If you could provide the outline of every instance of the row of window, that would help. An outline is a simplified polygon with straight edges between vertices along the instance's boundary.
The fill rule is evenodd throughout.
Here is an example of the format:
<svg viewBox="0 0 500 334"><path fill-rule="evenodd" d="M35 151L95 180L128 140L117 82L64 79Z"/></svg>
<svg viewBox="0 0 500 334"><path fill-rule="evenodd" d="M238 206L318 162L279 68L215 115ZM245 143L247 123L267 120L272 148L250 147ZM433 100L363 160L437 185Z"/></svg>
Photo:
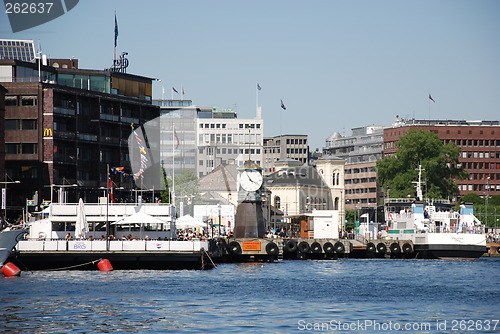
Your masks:
<svg viewBox="0 0 500 334"><path fill-rule="evenodd" d="M354 189L346 189L345 192L347 194L353 194L370 193L376 193L376 188L358 188Z"/></svg>
<svg viewBox="0 0 500 334"><path fill-rule="evenodd" d="M286 152L288 153L286 154L306 154L308 153L307 149L291 148L287 148Z"/></svg>
<svg viewBox="0 0 500 334"><path fill-rule="evenodd" d="M345 174L355 174L369 172L374 172L376 171L376 167L374 166L370 167L356 168L351 169L347 169L345 170Z"/></svg>
<svg viewBox="0 0 500 334"><path fill-rule="evenodd" d="M480 169L500 169L500 164L491 163L475 162L466 162L461 164L462 167L467 170Z"/></svg>
<svg viewBox="0 0 500 334"><path fill-rule="evenodd" d="M5 123L5 130L37 130L38 126L37 125L37 119L6 119L4 125Z"/></svg>
<svg viewBox="0 0 500 334"><path fill-rule="evenodd" d="M231 144L235 143L236 144L240 143L244 144L253 143L261 144L261 134L211 134L199 134L199 141L201 145L201 143L210 144Z"/></svg>
<svg viewBox="0 0 500 334"><path fill-rule="evenodd" d="M261 154L261 149L253 149L233 148L235 149L227 148L217 148L216 151L214 147L208 147L206 148L199 148L198 150L200 154L204 154L206 151L206 155L214 155L214 151L217 154Z"/></svg>
<svg viewBox="0 0 500 334"><path fill-rule="evenodd" d="M297 144L301 145L303 144L307 144L307 139L287 139L286 142L288 144Z"/></svg>
<svg viewBox="0 0 500 334"><path fill-rule="evenodd" d="M500 159L500 151L498 152L479 152L463 151L462 154L462 158L483 158L487 159L492 158Z"/></svg>
<svg viewBox="0 0 500 334"><path fill-rule="evenodd" d="M486 190L485 187L485 185L479 184L472 184L474 185L469 184L467 185L459 185L459 189L463 191L482 191ZM492 191L497 190L495 191L500 191L500 185L491 185L488 190Z"/></svg>
<svg viewBox="0 0 500 334"><path fill-rule="evenodd" d="M200 123L199 126L202 129L225 129L227 124L225 123ZM240 129L246 128L244 129L250 129L248 128L255 129L253 128L259 129L261 128L261 124L247 124L249 123L244 124L240 123L239 126Z"/></svg>
<svg viewBox="0 0 500 334"><path fill-rule="evenodd" d="M372 177L370 178L363 178L349 179L345 179L345 184L354 184L363 183L376 182L376 177Z"/></svg>
<svg viewBox="0 0 500 334"><path fill-rule="evenodd" d="M462 139L448 140L448 139L443 141L446 143L450 142L454 143L458 146L465 147L500 147L500 140L488 139L483 140L479 139Z"/></svg>
<svg viewBox="0 0 500 334"><path fill-rule="evenodd" d="M469 179L470 180L483 180L485 184L488 177L491 179L489 180L500 180L500 173L471 173ZM499 168L500 170L500 166L499 164Z"/></svg>
<svg viewBox="0 0 500 334"><path fill-rule="evenodd" d="M38 97L35 95L17 95L15 96L11 95L9 96L5 96L5 105L6 107L11 106L37 106L38 102Z"/></svg>
<svg viewBox="0 0 500 334"><path fill-rule="evenodd" d="M5 147L6 154L37 154L38 152L38 144L36 143L7 143L6 142Z"/></svg>

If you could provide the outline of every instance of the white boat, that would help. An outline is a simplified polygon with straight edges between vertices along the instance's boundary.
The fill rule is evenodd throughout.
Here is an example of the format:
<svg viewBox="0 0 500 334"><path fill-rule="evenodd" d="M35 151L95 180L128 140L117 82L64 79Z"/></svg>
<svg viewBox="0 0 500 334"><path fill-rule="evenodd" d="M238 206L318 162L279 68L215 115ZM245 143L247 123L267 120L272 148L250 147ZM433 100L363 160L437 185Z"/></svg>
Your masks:
<svg viewBox="0 0 500 334"><path fill-rule="evenodd" d="M386 199L384 208L387 236L393 240L410 240L413 244L413 253L418 258L447 258L470 259L478 258L487 252L485 226L474 216L472 204L460 204L460 212L455 212L452 208L450 201L446 200L423 200L421 184L421 167L419 167L419 179L416 183L417 199Z"/></svg>
<svg viewBox="0 0 500 334"><path fill-rule="evenodd" d="M478 219L473 215L473 208L471 204L460 204L460 212L454 212L449 202L441 201L426 202L409 199L388 199L385 204L386 229L388 238L394 240L408 240L412 242L414 255L418 258L448 258L471 259L478 258L487 252L486 243L486 236L484 227Z"/></svg>
<svg viewBox="0 0 500 334"><path fill-rule="evenodd" d="M14 248L17 244L24 234L28 232L26 229L16 229L6 228L0 232L0 268L2 267Z"/></svg>

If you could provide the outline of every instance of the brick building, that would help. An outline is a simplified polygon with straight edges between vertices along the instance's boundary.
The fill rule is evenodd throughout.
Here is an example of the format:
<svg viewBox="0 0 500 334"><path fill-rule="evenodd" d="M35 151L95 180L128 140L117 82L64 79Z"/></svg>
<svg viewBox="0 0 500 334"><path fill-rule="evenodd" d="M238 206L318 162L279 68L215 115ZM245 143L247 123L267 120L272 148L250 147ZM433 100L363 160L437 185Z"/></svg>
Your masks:
<svg viewBox="0 0 500 334"><path fill-rule="evenodd" d="M452 142L461 148L461 153L459 161L463 168L471 174L469 180L456 180L461 196L471 193L475 193L481 196L485 196L500 195L500 121L471 121L449 120L406 120L398 118L392 127L384 129L384 155L394 154L397 150L396 143L402 135L411 129L419 129L436 133L441 140L445 143Z"/></svg>

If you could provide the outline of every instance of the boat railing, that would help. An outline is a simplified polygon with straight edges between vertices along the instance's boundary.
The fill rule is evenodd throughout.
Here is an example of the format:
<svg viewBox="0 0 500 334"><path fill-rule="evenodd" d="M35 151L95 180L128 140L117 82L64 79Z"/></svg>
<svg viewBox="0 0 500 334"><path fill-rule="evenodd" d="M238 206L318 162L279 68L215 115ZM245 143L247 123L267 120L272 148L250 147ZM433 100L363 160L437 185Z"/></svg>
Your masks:
<svg viewBox="0 0 500 334"><path fill-rule="evenodd" d="M433 224L431 224L428 229L429 234L430 233L452 233L473 234L484 234L485 230L484 226L456 226L458 225L452 226L437 226Z"/></svg>
<svg viewBox="0 0 500 334"><path fill-rule="evenodd" d="M40 251L63 252L110 251L147 251L156 252L160 251L181 252L199 252L202 248L208 250L210 241L206 240L189 240L185 241L163 240L82 240L49 239L45 240L28 239L26 240L21 240L17 246L17 250L22 251Z"/></svg>

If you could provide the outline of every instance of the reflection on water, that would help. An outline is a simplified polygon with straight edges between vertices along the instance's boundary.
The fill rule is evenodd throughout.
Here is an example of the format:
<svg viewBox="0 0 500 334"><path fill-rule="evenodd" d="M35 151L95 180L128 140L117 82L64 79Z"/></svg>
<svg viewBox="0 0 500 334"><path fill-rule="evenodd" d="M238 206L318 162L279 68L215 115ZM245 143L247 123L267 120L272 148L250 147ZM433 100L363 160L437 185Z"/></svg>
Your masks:
<svg viewBox="0 0 500 334"><path fill-rule="evenodd" d="M311 323L337 321L346 322L369 319L402 323L410 321L431 322L456 319L498 319L499 313L492 303L500 298L500 284L497 279L500 267L500 259L486 259L471 261L383 260L287 261L279 263L225 264L212 271L102 271L24 272L20 278L2 279L0 289L0 320L5 332L67 333L105 333L112 332L135 333L175 331L207 333L220 332L298 332L300 321ZM426 332L438 333L437 328Z"/></svg>

